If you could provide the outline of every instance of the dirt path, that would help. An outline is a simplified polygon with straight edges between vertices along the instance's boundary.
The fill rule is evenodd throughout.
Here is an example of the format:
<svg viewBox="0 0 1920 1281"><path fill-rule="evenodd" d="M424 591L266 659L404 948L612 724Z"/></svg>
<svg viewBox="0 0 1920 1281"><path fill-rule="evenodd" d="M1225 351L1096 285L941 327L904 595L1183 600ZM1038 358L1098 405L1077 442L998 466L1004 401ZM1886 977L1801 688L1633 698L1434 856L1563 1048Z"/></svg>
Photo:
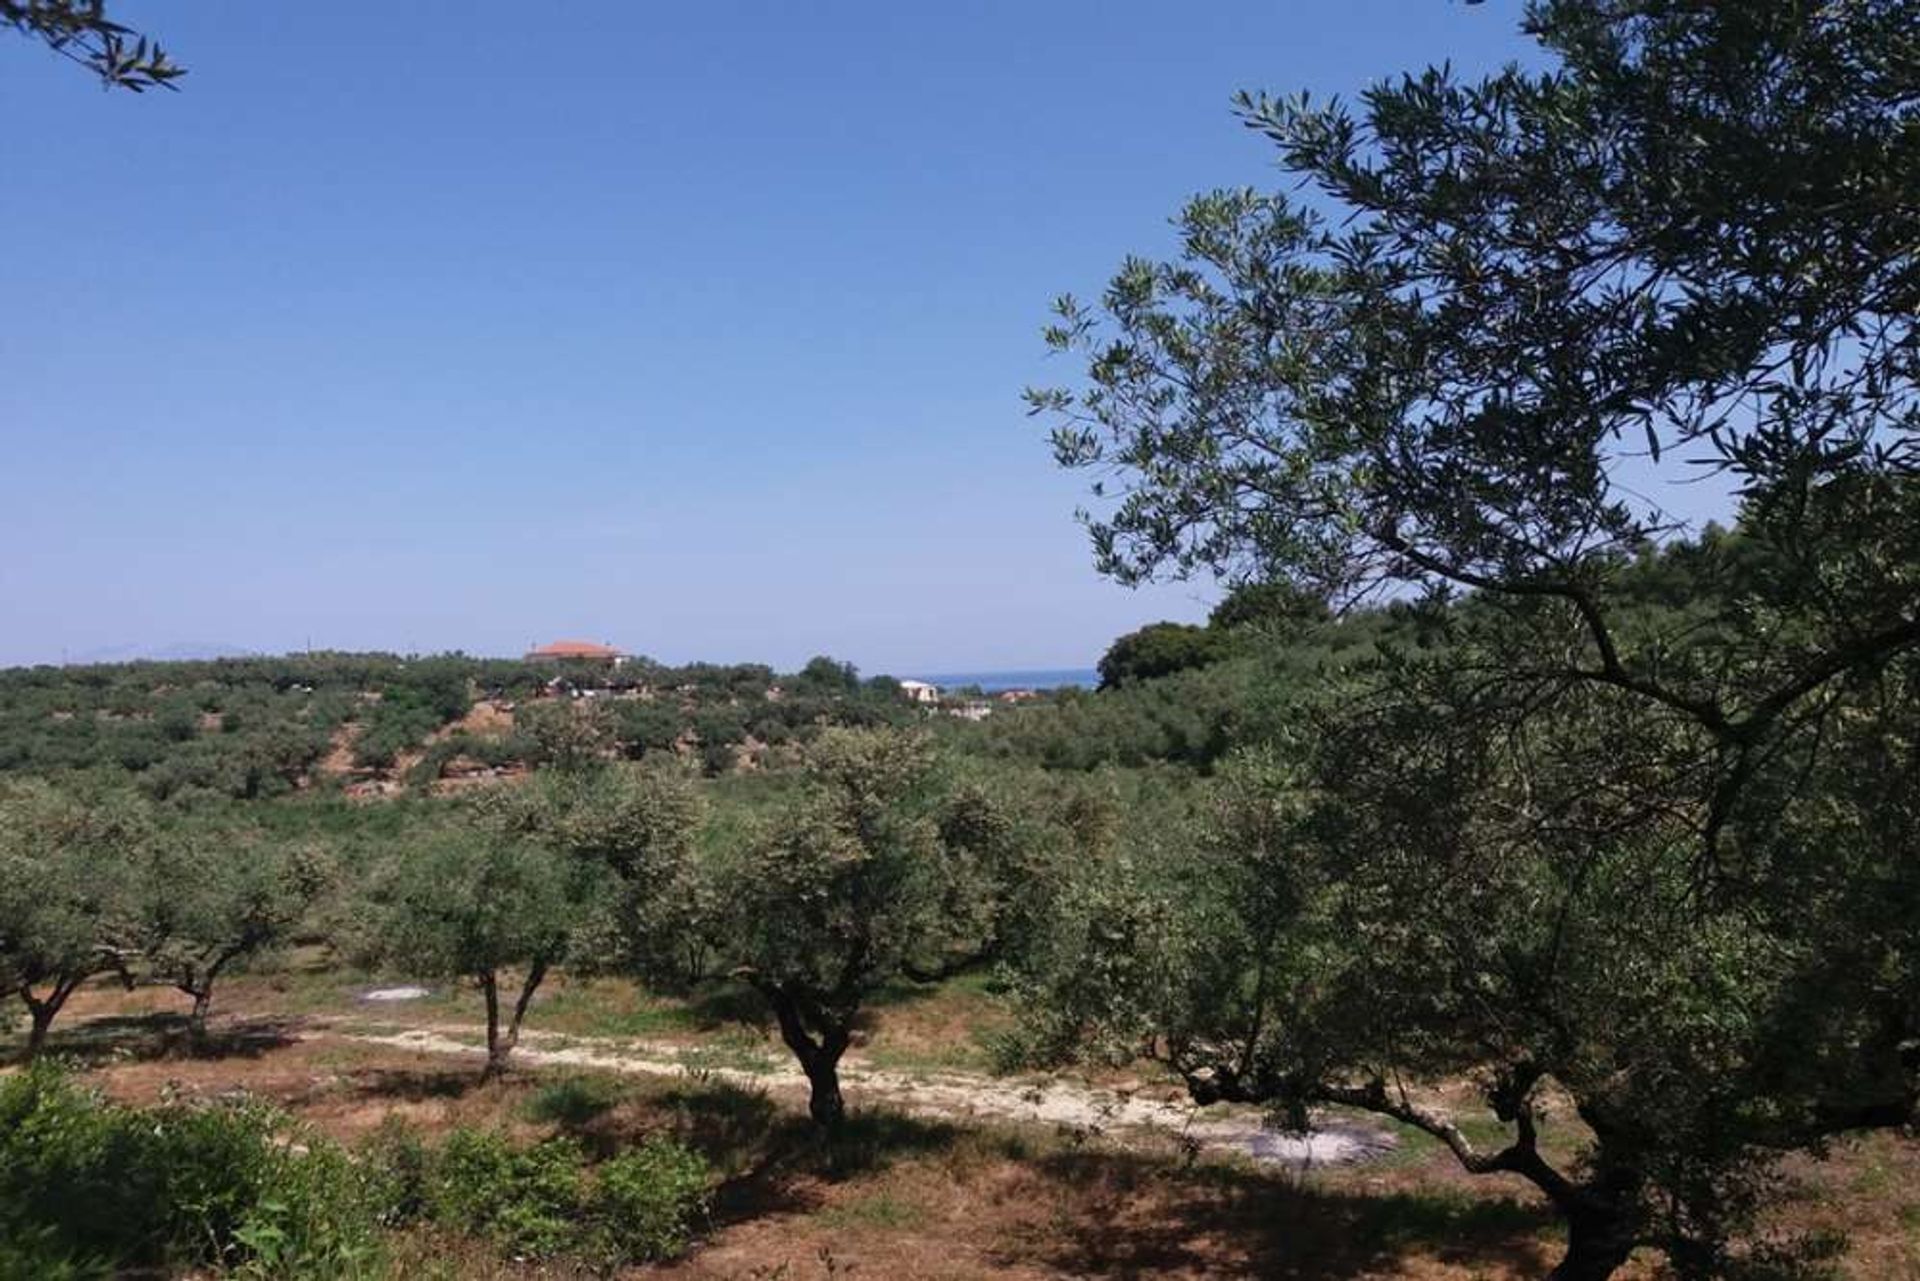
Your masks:
<svg viewBox="0 0 1920 1281"><path fill-rule="evenodd" d="M945 1120L991 1119L1043 1123L1121 1139L1146 1133L1182 1135L1202 1150L1239 1152L1261 1162L1298 1169L1363 1161L1392 1150L1398 1142L1386 1131L1346 1117L1321 1117L1311 1135L1289 1135L1266 1127L1257 1109L1216 1107L1203 1110L1183 1102L1057 1080L1023 1081L956 1072L906 1072L878 1069L851 1056L842 1063L841 1078L853 1105L876 1098L913 1114ZM796 1066L783 1058L770 1072L688 1062L687 1045L566 1036L528 1031L515 1051L516 1063L544 1066L568 1066L646 1076L683 1076L691 1071L739 1085L803 1094L807 1082ZM433 1025L391 1030L366 1030L364 1025L330 1024L316 1030L325 1036L425 1053L479 1057L481 1028L462 1025Z"/></svg>

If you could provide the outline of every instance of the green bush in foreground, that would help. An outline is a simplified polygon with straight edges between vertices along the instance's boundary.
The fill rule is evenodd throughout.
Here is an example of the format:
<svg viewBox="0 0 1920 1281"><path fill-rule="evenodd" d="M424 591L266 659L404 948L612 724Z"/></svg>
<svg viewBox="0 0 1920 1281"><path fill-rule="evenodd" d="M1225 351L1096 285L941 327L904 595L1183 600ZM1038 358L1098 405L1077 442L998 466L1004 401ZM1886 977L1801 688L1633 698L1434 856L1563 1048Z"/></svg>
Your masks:
<svg viewBox="0 0 1920 1281"><path fill-rule="evenodd" d="M658 1137L594 1167L578 1142L563 1137L520 1148L498 1133L458 1128L436 1149L402 1126L391 1127L358 1154L289 1124L285 1116L262 1105L168 1103L145 1110L114 1103L44 1064L0 1081L0 1281L41 1281L204 1270L237 1277L337 1281L388 1275L382 1229L431 1224L491 1239L517 1255L571 1258L605 1268L682 1254L704 1212L711 1170L698 1153Z"/></svg>
<svg viewBox="0 0 1920 1281"><path fill-rule="evenodd" d="M492 1235L513 1252L542 1257L561 1254L576 1231L575 1215L584 1197L584 1154L577 1142L554 1138L524 1149L515 1149L501 1133L455 1129L436 1156L429 1179L428 1212L434 1220L477 1234Z"/></svg>
<svg viewBox="0 0 1920 1281"><path fill-rule="evenodd" d="M221 1268L249 1275L297 1278L365 1276L379 1256L373 1188L364 1171L339 1148L311 1135L290 1135L284 1118L269 1109L250 1104L206 1106L172 1103L145 1110L114 1104L45 1066L0 1081L0 1277L90 1277L140 1269Z"/></svg>
<svg viewBox="0 0 1920 1281"><path fill-rule="evenodd" d="M610 1264L634 1260L671 1258L684 1252L691 1242L695 1221L704 1214L710 1170L703 1157L676 1142L653 1137L638 1147L600 1165L591 1200L592 1237L587 1253Z"/></svg>
<svg viewBox="0 0 1920 1281"><path fill-rule="evenodd" d="M512 1252L535 1257L576 1256L607 1266L676 1256L686 1249L705 1206L711 1171L700 1155L671 1140L654 1138L591 1169L581 1144L569 1138L553 1138L528 1147L516 1147L500 1133L458 1129L437 1152L426 1152L404 1137L388 1141L388 1149L418 1182L423 1217L461 1230L492 1237Z"/></svg>

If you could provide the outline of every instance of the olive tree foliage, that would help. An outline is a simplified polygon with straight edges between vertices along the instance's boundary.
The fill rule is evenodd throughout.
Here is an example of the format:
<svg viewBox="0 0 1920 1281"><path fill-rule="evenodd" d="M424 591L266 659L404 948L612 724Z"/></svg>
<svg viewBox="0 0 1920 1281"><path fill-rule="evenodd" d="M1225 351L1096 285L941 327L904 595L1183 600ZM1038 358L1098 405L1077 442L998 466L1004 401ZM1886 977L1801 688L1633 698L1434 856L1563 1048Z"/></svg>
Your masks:
<svg viewBox="0 0 1920 1281"><path fill-rule="evenodd" d="M991 903L988 866L1008 858L1007 840L982 793L943 799L938 788L928 740L901 730L826 729L807 748L804 790L777 819L713 856L710 935L729 969L760 993L811 1084L810 1113L820 1124L836 1124L846 1111L837 1071L864 1003L883 985L914 973L929 977L950 971L989 946L998 915Z"/></svg>
<svg viewBox="0 0 1920 1281"><path fill-rule="evenodd" d="M515 732L529 745L528 755L536 762L564 773L595 769L614 746L617 728L613 713L601 701L555 699L524 703L515 710Z"/></svg>
<svg viewBox="0 0 1920 1281"><path fill-rule="evenodd" d="M56 53L92 70L106 86L140 92L153 87L175 89L175 82L186 70L172 62L159 43L109 18L104 0L0 0L0 26L43 42Z"/></svg>
<svg viewBox="0 0 1920 1281"><path fill-rule="evenodd" d="M290 941L332 879L331 861L320 850L265 839L257 834L210 828L175 834L159 843L140 869L140 948L142 981L168 984L191 998L190 1029L196 1041L204 1038L216 981L234 965L242 964Z"/></svg>
<svg viewBox="0 0 1920 1281"><path fill-rule="evenodd" d="M948 756L935 764L934 798L927 814L935 826L940 852L935 878L939 895L937 927L903 965L901 972L918 983L938 982L970 970L1018 964L1052 925L1054 901L1066 882L1068 868L1089 849L1072 828L1073 808L1080 798L1071 788L1061 789L1039 769L1022 769Z"/></svg>
<svg viewBox="0 0 1920 1281"><path fill-rule="evenodd" d="M600 880L590 865L576 864L536 842L478 828L437 831L405 855L385 893L377 955L416 974L465 978L481 992L485 1004L488 1077L505 1072L532 1000L552 968L566 958L580 915L596 898Z"/></svg>
<svg viewBox="0 0 1920 1281"><path fill-rule="evenodd" d="M698 978L703 970L706 944L699 932L708 891L697 871L696 852L709 808L689 767L672 758L637 765L605 763L597 758L585 769L539 771L524 787L483 792L476 803L483 822L506 835L539 843L557 855L595 869L598 900L588 905L577 928L570 963L580 970L632 969Z"/></svg>
<svg viewBox="0 0 1920 1281"><path fill-rule="evenodd" d="M1920 1063L1915 937L1913 670L1920 639L1920 335L1920 7L1911 0L1543 1L1526 18L1556 65L1467 83L1438 68L1369 91L1357 106L1247 97L1242 117L1275 143L1295 193L1218 192L1187 206L1178 261L1125 263L1097 310L1064 299L1049 341L1087 360L1082 385L1029 393L1066 465L1102 470L1115 495L1089 518L1099 565L1122 581L1207 571L1351 602L1377 591L1468 597L1445 647L1381 664L1371 680L1305 710L1293 748L1244 779L1207 849L1233 893L1126 899L1123 927L1087 930L1088 944L1167 939L1170 973L1116 961L1098 971L1151 977L1138 1003L1070 984L1089 1020L1142 1018L1199 1097L1368 1106L1437 1134L1469 1169L1529 1178L1569 1224L1561 1277L1608 1276L1637 1244L1659 1245L1690 1275L1735 1267L1729 1244L1757 1202L1768 1157L1849 1126L1911 1117ZM1649 610L1635 592L1652 548L1675 539L1656 486L1706 475L1738 501L1736 533L1687 548L1694 590L1682 607ZM1400 1082L1475 1073L1510 1142L1483 1152ZM1583 1165L1555 1169L1536 1143L1543 1098L1567 1094L1593 1139Z"/></svg>
<svg viewBox="0 0 1920 1281"><path fill-rule="evenodd" d="M73 993L90 978L115 972L131 985L140 942L138 874L156 839L149 816L130 800L113 796L86 803L40 782L0 783L0 998L18 997L30 1018L28 1057L42 1050L52 1023Z"/></svg>
<svg viewBox="0 0 1920 1281"><path fill-rule="evenodd" d="M632 949L669 945L638 924L662 919L673 890L687 878L685 863L704 811L691 783L675 771L608 768L540 772L522 787L489 792L478 798L462 824L431 834L422 849L407 852L380 893L371 951L389 963L420 973L467 977L482 994L486 1009L489 1075L505 1071L536 993L558 965L589 971L624 963Z"/></svg>

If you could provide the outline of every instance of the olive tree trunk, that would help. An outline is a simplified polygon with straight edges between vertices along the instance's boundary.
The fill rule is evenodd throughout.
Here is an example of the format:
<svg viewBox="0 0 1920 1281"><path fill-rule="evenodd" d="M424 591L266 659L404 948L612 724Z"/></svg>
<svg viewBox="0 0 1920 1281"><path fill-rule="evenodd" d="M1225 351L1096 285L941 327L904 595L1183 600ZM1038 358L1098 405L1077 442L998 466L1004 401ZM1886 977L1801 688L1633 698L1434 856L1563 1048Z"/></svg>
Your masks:
<svg viewBox="0 0 1920 1281"><path fill-rule="evenodd" d="M57 1012L57 1006L29 1002L30 1025L25 1054L27 1061L31 1061L37 1058L43 1049L54 1017Z"/></svg>
<svg viewBox="0 0 1920 1281"><path fill-rule="evenodd" d="M532 963L511 1009L506 1026L502 1027L498 977L495 971L484 971L476 977L485 999L487 1039L487 1062L483 1075L488 1078L498 1077L506 1071L509 1059L519 1040L525 1016L533 996L547 974L548 962L543 959Z"/></svg>
<svg viewBox="0 0 1920 1281"><path fill-rule="evenodd" d="M1478 1151L1451 1119L1389 1091L1380 1079L1358 1086L1323 1083L1315 1089L1316 1101L1344 1104L1386 1116L1419 1129L1444 1143L1465 1170L1476 1175L1511 1174L1527 1179L1544 1194L1567 1227L1567 1252L1548 1275L1549 1281L1605 1281L1627 1262L1639 1241L1642 1226L1641 1199L1647 1177L1634 1163L1621 1161L1607 1139L1619 1129L1602 1110L1587 1104L1577 1109L1596 1137L1586 1178L1577 1181L1553 1166L1538 1149L1537 1117L1530 1096L1544 1075L1537 1067L1511 1073L1494 1101L1496 1114L1516 1127L1512 1143L1497 1152ZM1271 1095L1261 1088L1248 1090L1235 1079L1188 1075L1188 1088L1196 1102L1271 1102Z"/></svg>
<svg viewBox="0 0 1920 1281"><path fill-rule="evenodd" d="M189 1017L191 1034L196 1042L205 1042L210 1013L212 992L210 983L202 986L197 990L190 990L188 994L192 997L192 1006Z"/></svg>
<svg viewBox="0 0 1920 1281"><path fill-rule="evenodd" d="M191 1043L196 1051L204 1050L208 1043L208 1029L214 984L226 966L240 955L241 948L226 949L210 959L203 968L190 965L175 986L191 998L192 1004L189 1016L189 1035Z"/></svg>
<svg viewBox="0 0 1920 1281"><path fill-rule="evenodd" d="M1573 1209L1565 1212L1568 1229L1568 1243L1565 1255L1548 1276L1549 1281L1605 1281L1627 1262L1636 1244L1635 1222L1631 1215L1600 1207L1588 1209Z"/></svg>
<svg viewBox="0 0 1920 1281"><path fill-rule="evenodd" d="M795 1055L810 1083L809 1114L818 1125L832 1127L844 1119L846 1108L839 1081L838 1064L852 1038L848 1021L832 1017L784 989L762 989L778 1020L784 1042Z"/></svg>
<svg viewBox="0 0 1920 1281"><path fill-rule="evenodd" d="M44 1049L53 1021L84 978L75 976L58 979L44 997L36 997L29 988L21 988L19 994L29 1013L30 1023L24 1058L31 1063Z"/></svg>

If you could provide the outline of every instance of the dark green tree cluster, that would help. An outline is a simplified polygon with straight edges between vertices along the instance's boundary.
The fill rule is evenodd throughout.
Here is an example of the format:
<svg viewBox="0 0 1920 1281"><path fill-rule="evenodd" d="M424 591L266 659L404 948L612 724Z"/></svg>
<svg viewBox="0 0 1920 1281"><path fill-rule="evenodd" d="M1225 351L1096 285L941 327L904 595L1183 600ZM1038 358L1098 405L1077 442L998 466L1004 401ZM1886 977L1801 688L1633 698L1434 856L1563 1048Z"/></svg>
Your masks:
<svg viewBox="0 0 1920 1281"><path fill-rule="evenodd" d="M1207 666L1226 656L1228 649L1221 634L1206 627L1172 622L1157 622L1114 640L1099 662L1100 689L1107 690Z"/></svg>
<svg viewBox="0 0 1920 1281"><path fill-rule="evenodd" d="M1324 601L1283 581L1254 581L1237 584L1214 609L1205 625L1155 622L1115 640L1098 663L1101 690L1111 690L1213 665L1247 653L1270 650L1276 641L1284 645L1315 625L1325 625L1333 616Z"/></svg>
<svg viewBox="0 0 1920 1281"><path fill-rule="evenodd" d="M24 669L0 672L0 771L57 776L74 770L137 776L144 790L159 798L207 793L250 799L281 794L295 786L325 750L336 710L295 685L278 686L266 679L220 680L189 668L174 673L157 664L126 668Z"/></svg>
<svg viewBox="0 0 1920 1281"><path fill-rule="evenodd" d="M1171 765L1207 772L1235 748L1268 742L1278 730L1278 715L1293 695L1373 660L1387 649L1435 644L1430 608L1408 603L1352 610L1339 619L1313 616L1321 611L1271 613L1245 604L1252 597L1271 594L1250 587L1230 594L1215 615L1222 619L1203 628L1205 663L1166 674L1131 678L1095 692L1067 689L1028 703L1000 705L982 722L941 725L942 734L965 753L1034 763L1053 770L1089 770Z"/></svg>
<svg viewBox="0 0 1920 1281"><path fill-rule="evenodd" d="M1605 1278L1639 1245L1659 1247L1684 1276L1720 1275L1766 1262L1742 1243L1777 1157L1853 1126L1910 1121L1920 1086L1914 706L1920 631L1919 185L1912 76L1920 14L1909 0L1848 3L1542 0L1526 19L1554 65L1467 81L1439 68L1373 89L1357 106L1246 98L1244 120L1276 144L1288 192L1218 191L1186 208L1178 261L1126 263L1095 310L1065 300L1051 341L1086 358L1084 384L1034 393L1065 464L1118 471L1124 483L1092 527L1100 567L1122 580L1209 570L1343 603L1383 591L1466 597L1438 651L1399 657L1305 702L1292 734L1229 773L1210 836L1161 887L1109 884L1046 987L1057 1046L1099 1024L1173 1062L1198 1098L1367 1107L1433 1133L1472 1171L1530 1180L1568 1224L1560 1278ZM1675 527L1620 469L1632 456L1655 477L1719 476L1738 500L1734 533L1654 558ZM1412 1087L1465 1075L1480 1081L1506 1139L1481 1148ZM1578 1165L1549 1161L1538 1139L1554 1098L1568 1099L1590 1142ZM1633 592L1650 575L1677 588L1661 609ZM1080 976L1109 976L1104 999ZM1115 940L1152 940L1143 958Z"/></svg>
<svg viewBox="0 0 1920 1281"><path fill-rule="evenodd" d="M467 713L473 703L472 664L453 655L406 662L371 693L377 696L365 711L361 731L353 746L357 764L379 767L390 766L399 753L422 742L429 734Z"/></svg>

